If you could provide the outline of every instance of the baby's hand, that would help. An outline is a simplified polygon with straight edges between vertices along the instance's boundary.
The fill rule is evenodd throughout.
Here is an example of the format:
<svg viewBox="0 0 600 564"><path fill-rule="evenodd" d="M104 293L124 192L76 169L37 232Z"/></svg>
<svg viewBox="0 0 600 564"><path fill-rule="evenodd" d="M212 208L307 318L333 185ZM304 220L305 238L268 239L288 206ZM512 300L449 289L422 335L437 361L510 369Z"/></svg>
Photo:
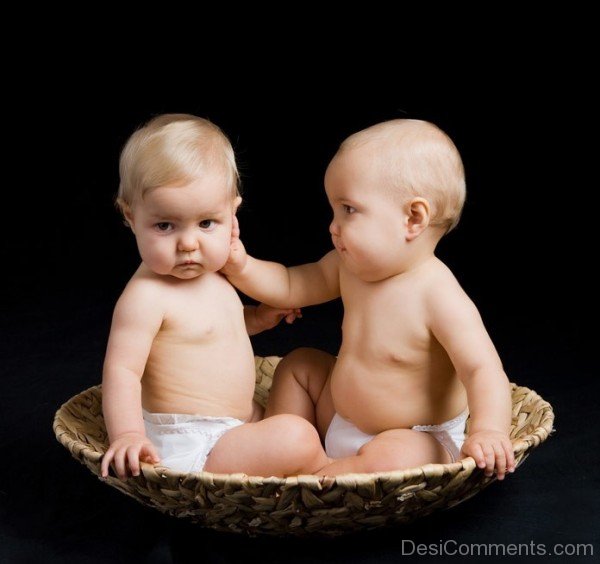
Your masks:
<svg viewBox="0 0 600 564"><path fill-rule="evenodd" d="M154 446L148 438L138 433L133 432L122 435L113 441L103 458L101 466L101 477L108 477L109 464L113 461L118 476L121 480L125 480L128 475L128 469L134 477L140 475L140 460L150 463L157 463L160 459Z"/></svg>
<svg viewBox="0 0 600 564"><path fill-rule="evenodd" d="M515 462L512 444L507 434L496 431L480 431L469 435L462 447L462 451L463 455L473 457L476 463L479 468L485 468L485 475L489 477L493 475L494 467L496 470L498 480L504 479L506 472L514 472L515 468Z"/></svg>
<svg viewBox="0 0 600 564"><path fill-rule="evenodd" d="M255 308L255 315L258 327L263 331L274 327L284 318L289 325L297 318L301 318L302 314L300 308L288 309L284 309L274 308L262 303Z"/></svg>
<svg viewBox="0 0 600 564"><path fill-rule="evenodd" d="M232 229L230 245L230 251L227 263L225 265L220 271L227 276L234 276L240 274L243 270L247 261L247 254L244 246L239 237L240 235L239 223L237 217L233 214Z"/></svg>

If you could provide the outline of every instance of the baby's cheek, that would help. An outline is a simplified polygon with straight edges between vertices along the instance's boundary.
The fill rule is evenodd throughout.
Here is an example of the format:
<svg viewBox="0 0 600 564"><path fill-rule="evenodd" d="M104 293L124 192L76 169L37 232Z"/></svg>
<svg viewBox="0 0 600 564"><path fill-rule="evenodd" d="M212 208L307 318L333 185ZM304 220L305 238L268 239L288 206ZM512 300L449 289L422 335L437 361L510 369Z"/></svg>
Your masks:
<svg viewBox="0 0 600 564"><path fill-rule="evenodd" d="M144 251L142 258L148 267L156 273L159 274L167 274L170 270L175 262L173 258L161 245L154 244L148 246Z"/></svg>
<svg viewBox="0 0 600 564"><path fill-rule="evenodd" d="M229 238L226 240L220 240L218 245L215 245L212 254L212 259L214 262L215 269L219 270L224 267L229 257L230 249L230 240Z"/></svg>
<svg viewBox="0 0 600 564"><path fill-rule="evenodd" d="M218 257L216 257L217 269L218 270L224 267L229 257L229 245L225 248L220 250Z"/></svg>

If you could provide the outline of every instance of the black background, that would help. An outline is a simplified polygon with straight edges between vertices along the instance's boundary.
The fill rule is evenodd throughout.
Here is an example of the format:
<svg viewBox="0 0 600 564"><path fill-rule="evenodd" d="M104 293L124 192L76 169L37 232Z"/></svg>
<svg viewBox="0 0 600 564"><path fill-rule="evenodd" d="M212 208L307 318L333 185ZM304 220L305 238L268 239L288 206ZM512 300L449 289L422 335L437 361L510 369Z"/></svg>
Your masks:
<svg viewBox="0 0 600 564"><path fill-rule="evenodd" d="M536 79L515 86L502 83L477 84L452 102L447 92L427 97L408 94L408 83L389 86L369 96L354 94L351 86L305 91L293 84L226 99L208 95L205 85L189 86L183 95L160 97L116 88L108 94L92 83L63 90L37 110L35 137L30 135L25 167L20 167L19 203L10 207L16 226L2 240L5 288L2 312L0 434L3 459L0 468L0 560L14 562L74 560L78 562L232 562L254 555L266 562L398 562L402 557L402 538L425 544L454 539L459 543L593 543L598 554L598 386L591 353L595 346L590 328L595 284L590 275L591 223L596 213L587 200L590 180L582 177L581 156L586 150L573 128L587 115L584 108L552 97L553 82ZM112 205L118 182L118 154L127 137L140 123L162 112L187 112L210 118L232 139L242 173L244 202L239 214L244 243L254 256L294 264L317 259L331 248L328 230L330 215L323 188L323 173L338 144L350 133L379 121L405 116L433 121L453 138L463 157L467 174L468 199L459 227L439 244L438 256L447 263L478 306L512 381L534 389L554 405L557 431L513 475L457 507L405 527L356 535L340 540L253 539L216 533L162 516L98 482L55 441L51 428L54 411L71 396L99 382L113 304L138 263L135 242ZM315 346L336 353L340 340L341 306L336 303L305 309L303 319L253 338L256 355L282 355L299 346ZM442 560L422 556L417 561Z"/></svg>

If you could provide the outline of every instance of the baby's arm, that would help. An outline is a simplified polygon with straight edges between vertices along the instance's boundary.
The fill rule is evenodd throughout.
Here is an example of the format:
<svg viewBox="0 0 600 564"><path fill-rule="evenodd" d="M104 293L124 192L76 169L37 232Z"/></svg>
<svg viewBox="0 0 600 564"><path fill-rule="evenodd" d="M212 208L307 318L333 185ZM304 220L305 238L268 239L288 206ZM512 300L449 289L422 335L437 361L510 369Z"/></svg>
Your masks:
<svg viewBox="0 0 600 564"><path fill-rule="evenodd" d="M330 252L317 262L288 268L278 263L257 260L247 254L239 238L239 230L236 219L234 219L230 259L222 271L226 275L230 282L248 296L277 308L287 309L304 307L321 303L334 299L340 295L339 282L339 259L335 251Z"/></svg>
<svg viewBox="0 0 600 564"><path fill-rule="evenodd" d="M162 313L155 305L157 301L150 288L142 281L137 281L126 288L115 308L103 371L103 412L110 443L109 448L103 458L101 466L101 476L107 477L110 462L114 459L117 475L122 479L127 478L127 465L133 475L139 475L139 460L150 462L159 462L159 457L155 448L146 436L143 421L141 399L141 380L152 343L162 323Z"/></svg>
<svg viewBox="0 0 600 564"><path fill-rule="evenodd" d="M250 305L244 305L244 315L247 332L251 336L270 329L276 326L284 318L289 325L297 318L302 317L301 310L297 308L293 309L289 308L288 309L274 308L262 303L256 306Z"/></svg>
<svg viewBox="0 0 600 564"><path fill-rule="evenodd" d="M428 311L433 333L448 354L466 390L471 419L469 435L462 448L463 454L473 457L480 468L485 468L486 475L491 476L495 466L498 479L503 479L506 471L514 471L514 454L509 435L512 406L510 385L496 350L484 326L477 308L455 281L454 283L437 285L430 297Z"/></svg>

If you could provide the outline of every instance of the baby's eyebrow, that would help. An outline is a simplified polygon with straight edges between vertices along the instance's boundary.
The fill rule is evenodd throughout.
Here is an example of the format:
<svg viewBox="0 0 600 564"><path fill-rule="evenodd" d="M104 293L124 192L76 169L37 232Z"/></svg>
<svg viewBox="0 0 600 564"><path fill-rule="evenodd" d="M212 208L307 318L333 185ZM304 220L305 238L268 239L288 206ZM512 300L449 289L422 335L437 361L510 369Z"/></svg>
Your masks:
<svg viewBox="0 0 600 564"><path fill-rule="evenodd" d="M357 204L356 200L350 198L343 195L337 197L332 200L333 201L337 203L341 203L349 205L354 206Z"/></svg>
<svg viewBox="0 0 600 564"><path fill-rule="evenodd" d="M204 219L218 217L224 215L223 211L207 210L202 210L198 212L184 216L180 215L177 213L168 213L152 212L150 215L151 219L157 220L158 219L168 219L178 221L180 221L184 219L193 218L195 219L200 218Z"/></svg>
<svg viewBox="0 0 600 564"><path fill-rule="evenodd" d="M347 191L345 190L339 189L332 192L331 190L325 190L327 196L330 200L334 201L347 200L351 200Z"/></svg>
<svg viewBox="0 0 600 564"><path fill-rule="evenodd" d="M174 214L164 213L152 213L150 214L149 215L150 219L155 220L177 220L181 219L176 215Z"/></svg>

